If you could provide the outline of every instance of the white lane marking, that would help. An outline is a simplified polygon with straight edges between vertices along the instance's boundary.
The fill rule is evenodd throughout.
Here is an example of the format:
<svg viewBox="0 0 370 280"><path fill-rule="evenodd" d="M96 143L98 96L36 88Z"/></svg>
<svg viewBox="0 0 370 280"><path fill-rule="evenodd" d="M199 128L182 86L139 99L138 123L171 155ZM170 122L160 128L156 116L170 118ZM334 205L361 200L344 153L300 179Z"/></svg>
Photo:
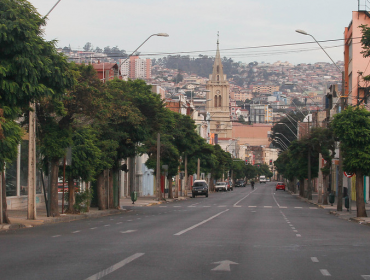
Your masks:
<svg viewBox="0 0 370 280"><path fill-rule="evenodd" d="M327 271L329 270L324 269L320 269L320 273L321 272L323 276L331 276L331 274Z"/></svg>
<svg viewBox="0 0 370 280"><path fill-rule="evenodd" d="M127 222L131 222L133 220L127 220Z"/></svg>
<svg viewBox="0 0 370 280"><path fill-rule="evenodd" d="M302 209L304 207L293 207L296 209Z"/></svg>
<svg viewBox="0 0 370 280"><path fill-rule="evenodd" d="M249 193L244 197L238 201L233 205L234 207L239 203L246 198L256 190L257 189L254 190Z"/></svg>
<svg viewBox="0 0 370 280"><path fill-rule="evenodd" d="M297 229L295 227L291 227L292 231L293 230Z"/></svg>
<svg viewBox="0 0 370 280"><path fill-rule="evenodd" d="M129 230L125 231L121 231L121 233L130 233L138 231L136 230Z"/></svg>
<svg viewBox="0 0 370 280"><path fill-rule="evenodd" d="M118 222L115 224L121 224L123 222Z"/></svg>
<svg viewBox="0 0 370 280"><path fill-rule="evenodd" d="M291 222L287 221L288 224L291 224Z"/></svg>
<svg viewBox="0 0 370 280"><path fill-rule="evenodd" d="M296 237L301 237L301 234L296 234Z"/></svg>
<svg viewBox="0 0 370 280"><path fill-rule="evenodd" d="M89 228L92 230L96 229L98 227L92 227L94 228Z"/></svg>
<svg viewBox="0 0 370 280"><path fill-rule="evenodd" d="M274 195L272 195L275 202L280 209L280 206L276 199Z"/></svg>
<svg viewBox="0 0 370 280"><path fill-rule="evenodd" d="M370 280L370 275L361 275L362 278L366 280Z"/></svg>
<svg viewBox="0 0 370 280"><path fill-rule="evenodd" d="M250 208L256 208L258 206L247 206Z"/></svg>
<svg viewBox="0 0 370 280"><path fill-rule="evenodd" d="M197 204L200 204L198 203L194 203L196 204L193 204L187 207L196 207Z"/></svg>
<svg viewBox="0 0 370 280"><path fill-rule="evenodd" d="M238 207L236 208L241 207L243 206L238 205L233 205L233 207Z"/></svg>
<svg viewBox="0 0 370 280"><path fill-rule="evenodd" d="M298 232L298 230L293 230L293 232Z"/></svg>
<svg viewBox="0 0 370 280"><path fill-rule="evenodd" d="M309 207L309 209L319 209L316 207Z"/></svg>
<svg viewBox="0 0 370 280"><path fill-rule="evenodd" d="M79 233L81 231L80 230L72 232L74 234L75 233Z"/></svg>
<svg viewBox="0 0 370 280"><path fill-rule="evenodd" d="M62 235L54 235L56 236L52 236L52 238L60 237Z"/></svg>
<svg viewBox="0 0 370 280"><path fill-rule="evenodd" d="M233 264L239 264L228 260L224 260L224 261L215 262L212 264L219 264L218 266L212 269L212 271L230 271L230 265Z"/></svg>
<svg viewBox="0 0 370 280"><path fill-rule="evenodd" d="M136 259L144 255L144 253L137 253L115 264L114 265L87 278L84 280L97 280L102 278L120 268L131 262Z"/></svg>
<svg viewBox="0 0 370 280"><path fill-rule="evenodd" d="M228 211L230 210L228 209L227 209L223 211L203 221L188 228L173 235L177 235L178 236L183 234L207 222Z"/></svg>
<svg viewBox="0 0 370 280"><path fill-rule="evenodd" d="M319 262L318 258L316 257L311 257L312 262Z"/></svg>
<svg viewBox="0 0 370 280"><path fill-rule="evenodd" d="M264 208L272 208L272 206L264 206Z"/></svg>
<svg viewBox="0 0 370 280"><path fill-rule="evenodd" d="M111 226L109 224L107 225L103 225L106 227Z"/></svg>
<svg viewBox="0 0 370 280"><path fill-rule="evenodd" d="M288 207L284 206L279 206L279 208L284 208L284 209Z"/></svg>

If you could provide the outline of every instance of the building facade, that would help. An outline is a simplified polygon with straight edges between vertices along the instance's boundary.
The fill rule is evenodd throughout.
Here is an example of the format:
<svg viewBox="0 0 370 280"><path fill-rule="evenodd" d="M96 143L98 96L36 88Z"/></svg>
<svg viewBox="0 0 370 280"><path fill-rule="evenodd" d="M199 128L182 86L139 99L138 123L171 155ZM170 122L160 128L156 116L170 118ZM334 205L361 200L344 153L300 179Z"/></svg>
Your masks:
<svg viewBox="0 0 370 280"><path fill-rule="evenodd" d="M128 60L122 59L120 61L121 68L121 72L123 77L127 77L131 79L151 79L151 60L149 59L142 59L138 56L131 56Z"/></svg>

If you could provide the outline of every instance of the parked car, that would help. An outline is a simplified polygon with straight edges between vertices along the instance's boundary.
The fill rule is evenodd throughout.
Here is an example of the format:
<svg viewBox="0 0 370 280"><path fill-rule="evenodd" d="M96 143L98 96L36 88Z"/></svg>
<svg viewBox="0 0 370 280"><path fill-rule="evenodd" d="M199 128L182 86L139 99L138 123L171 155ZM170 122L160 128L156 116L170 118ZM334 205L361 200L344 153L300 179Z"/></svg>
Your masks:
<svg viewBox="0 0 370 280"><path fill-rule="evenodd" d="M276 192L277 190L281 190L285 191L285 184L282 182L278 182L276 185Z"/></svg>
<svg viewBox="0 0 370 280"><path fill-rule="evenodd" d="M221 191L227 191L228 187L227 188L227 183L225 182L217 182L215 186L215 188L216 192Z"/></svg>
<svg viewBox="0 0 370 280"><path fill-rule="evenodd" d="M208 197L208 185L206 181L204 180L195 180L192 187L192 197L194 198L198 195L206 195L204 196Z"/></svg>
<svg viewBox="0 0 370 280"><path fill-rule="evenodd" d="M243 180L237 180L235 184L235 187L245 187L246 185L245 181Z"/></svg>

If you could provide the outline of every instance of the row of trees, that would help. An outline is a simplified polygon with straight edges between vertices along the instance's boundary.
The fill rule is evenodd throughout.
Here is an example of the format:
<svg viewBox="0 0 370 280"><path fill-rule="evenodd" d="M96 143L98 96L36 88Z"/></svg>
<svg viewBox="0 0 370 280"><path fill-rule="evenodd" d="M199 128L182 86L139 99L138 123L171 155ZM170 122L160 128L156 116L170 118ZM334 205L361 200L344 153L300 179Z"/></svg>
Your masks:
<svg viewBox="0 0 370 280"><path fill-rule="evenodd" d="M336 142L340 144L340 148L343 158L343 168L346 172L356 174L356 195L357 217L366 217L364 198L363 176L370 176L370 112L362 107L358 106L356 107L349 107L340 113L335 115L328 128L317 127L312 129L309 134L304 137L300 140L296 140L288 144L289 148L280 154L278 158L274 163L279 173L292 182L296 179L300 181L300 195L312 200L312 190L310 186L310 178L314 178L318 177L319 169L319 155L320 153L325 163L321 169L323 176L323 183L324 187L323 198L319 197L323 204L327 204L327 195L330 190L329 178L332 167L332 159L339 156L335 154ZM308 187L305 193L303 186L305 179L308 179Z"/></svg>
<svg viewBox="0 0 370 280"><path fill-rule="evenodd" d="M103 83L98 77L92 66L69 63L63 54L57 53L54 40L50 42L43 39L41 28L46 22L29 2L23 0L17 1L5 0L0 2L0 135L0 170L3 179L1 188L3 200L4 221L9 222L6 212L6 193L4 171L5 165L13 162L17 156L17 148L27 128L28 115L34 103L37 120L37 142L41 169L50 176L50 215L58 217L58 189L59 161L66 156L66 149L72 147L72 165L66 167L69 195L68 211L74 212L75 187L73 183L75 179L80 178L84 181L95 181L97 186L97 201L99 209L114 208L112 196L107 202L106 193L113 193L112 178L106 185L107 176L105 171L109 170L109 178L121 168L120 161L146 152L149 156L147 166L155 170L157 150L156 135L161 133L160 162L169 166L168 177L178 174L179 167L184 170L184 158L188 161L187 169L190 174L196 173L198 157L201 162L201 172L212 174L212 179L224 178L227 173L234 168L237 175L238 170L234 164L229 153L222 150L220 146L207 144L196 132L196 127L191 118L168 110L158 95L151 92L151 87L141 80L130 81L114 80Z"/></svg>

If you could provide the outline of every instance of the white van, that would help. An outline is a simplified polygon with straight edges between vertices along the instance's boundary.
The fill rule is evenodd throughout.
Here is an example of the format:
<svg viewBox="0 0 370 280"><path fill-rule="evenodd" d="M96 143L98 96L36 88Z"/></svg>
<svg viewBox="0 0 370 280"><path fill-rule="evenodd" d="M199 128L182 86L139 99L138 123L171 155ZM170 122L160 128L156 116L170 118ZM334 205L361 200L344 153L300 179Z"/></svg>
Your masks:
<svg viewBox="0 0 370 280"><path fill-rule="evenodd" d="M260 183L266 183L266 176L265 175L261 175L259 178Z"/></svg>

